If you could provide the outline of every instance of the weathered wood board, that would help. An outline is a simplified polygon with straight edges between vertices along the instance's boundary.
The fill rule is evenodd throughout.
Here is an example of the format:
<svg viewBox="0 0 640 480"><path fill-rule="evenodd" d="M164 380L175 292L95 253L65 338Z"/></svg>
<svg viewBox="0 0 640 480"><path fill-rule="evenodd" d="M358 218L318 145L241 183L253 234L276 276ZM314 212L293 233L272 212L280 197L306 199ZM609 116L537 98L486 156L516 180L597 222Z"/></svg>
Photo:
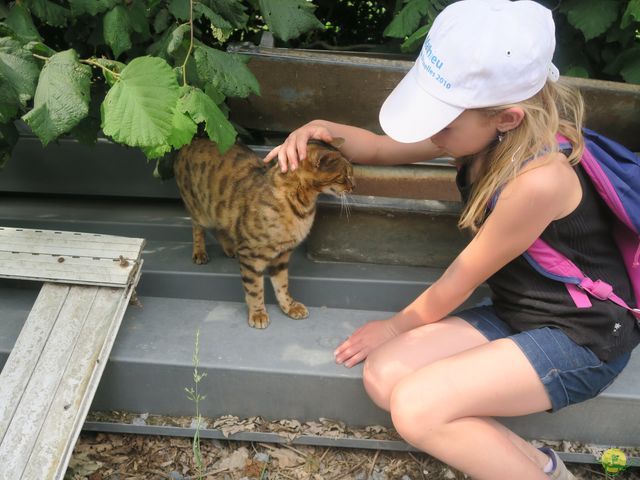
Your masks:
<svg viewBox="0 0 640 480"><path fill-rule="evenodd" d="M140 254L145 240L87 234L0 228L0 277L49 280L43 286L0 375L0 480L46 480L63 478L74 446L106 364L123 316L141 272ZM37 261L25 261L26 256L37 257ZM56 258L65 258L65 262L57 262ZM96 285L77 285L90 282Z"/></svg>
<svg viewBox="0 0 640 480"><path fill-rule="evenodd" d="M0 227L0 276L4 277L76 284L126 286L131 280L137 267L137 263L144 240L140 239L73 232L62 232Z"/></svg>

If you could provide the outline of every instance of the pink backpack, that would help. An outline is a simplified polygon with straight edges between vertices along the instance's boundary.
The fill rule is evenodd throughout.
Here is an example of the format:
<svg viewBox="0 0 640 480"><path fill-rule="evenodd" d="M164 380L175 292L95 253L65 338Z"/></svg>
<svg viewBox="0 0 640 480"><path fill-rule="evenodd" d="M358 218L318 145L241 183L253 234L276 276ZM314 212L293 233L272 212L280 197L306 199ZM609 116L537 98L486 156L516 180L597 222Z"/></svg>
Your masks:
<svg viewBox="0 0 640 480"><path fill-rule="evenodd" d="M539 238L531 245L523 255L530 265L541 274L551 279L564 283L577 308L588 308L592 306L590 296L602 300L609 300L628 310L640 321L640 157L619 144L588 129L584 129L585 148L580 164L611 212L613 219L613 236L623 258L635 297L635 308L630 306L614 292L612 286L603 279L593 279L584 274L578 266L548 244ZM572 147L567 139L558 135L560 149ZM495 204L496 197L491 203Z"/></svg>

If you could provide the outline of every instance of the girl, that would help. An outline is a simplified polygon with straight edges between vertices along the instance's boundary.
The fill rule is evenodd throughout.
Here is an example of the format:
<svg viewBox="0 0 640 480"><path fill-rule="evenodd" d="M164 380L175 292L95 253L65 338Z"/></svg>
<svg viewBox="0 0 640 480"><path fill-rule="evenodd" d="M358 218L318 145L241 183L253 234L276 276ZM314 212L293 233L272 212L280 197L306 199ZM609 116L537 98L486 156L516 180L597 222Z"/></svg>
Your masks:
<svg viewBox="0 0 640 480"><path fill-rule="evenodd" d="M364 387L374 402L389 412L398 433L411 444L477 479L574 479L553 450L535 448L491 417L516 416L557 409L591 398L607 387L627 364L631 351L640 341L640 330L631 314L611 303L593 299L593 309L577 310L562 284L535 273L521 255L539 237L578 263L588 275L608 279L627 304L632 300L631 285L612 238L606 210L578 165L583 149L583 103L578 93L556 83L558 72L551 62L555 46L553 22L550 11L533 1L463 0L448 6L435 20L415 65L384 103L379 117L386 136L379 136L355 127L317 120L297 129L265 158L265 162L277 157L283 172L305 158L307 140L314 138L329 142L335 137L346 138L342 151L355 162L374 164L410 163L444 154L457 158L459 169L457 181L465 206L459 225L472 231L475 236L442 276L413 302L391 318L369 322L355 332L335 350L336 362L350 367L364 360ZM452 313L484 282L492 288L493 304ZM560 133L571 141L571 151L559 151L555 134ZM620 324L615 334L609 330L614 323Z"/></svg>

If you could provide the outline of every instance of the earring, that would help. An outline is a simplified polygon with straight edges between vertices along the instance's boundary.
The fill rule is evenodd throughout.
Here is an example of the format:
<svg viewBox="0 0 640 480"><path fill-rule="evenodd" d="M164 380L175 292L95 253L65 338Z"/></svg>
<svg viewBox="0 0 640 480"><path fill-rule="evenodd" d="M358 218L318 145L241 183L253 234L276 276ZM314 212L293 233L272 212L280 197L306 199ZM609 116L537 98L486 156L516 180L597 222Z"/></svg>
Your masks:
<svg viewBox="0 0 640 480"><path fill-rule="evenodd" d="M504 132L498 131L497 137L498 143L501 143L503 140L505 135Z"/></svg>

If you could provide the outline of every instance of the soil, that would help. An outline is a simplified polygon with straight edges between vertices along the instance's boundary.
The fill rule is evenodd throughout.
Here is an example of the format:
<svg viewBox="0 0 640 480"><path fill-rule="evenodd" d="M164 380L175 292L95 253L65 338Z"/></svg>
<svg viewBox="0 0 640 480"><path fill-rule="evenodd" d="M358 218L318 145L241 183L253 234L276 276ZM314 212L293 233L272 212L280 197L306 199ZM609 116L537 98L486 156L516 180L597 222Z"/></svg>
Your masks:
<svg viewBox="0 0 640 480"><path fill-rule="evenodd" d="M79 437L64 480L189 480L194 479L217 480L333 480L343 479L364 480L440 480L447 479L461 480L468 477L425 454L419 453L268 443L253 443L224 440L201 439L200 444L202 467L198 468L191 438L109 433L83 432ZM382 427L370 427L359 431L348 429L336 422L310 422L303 424L294 420L267 422L257 417L242 420L229 416L219 419L204 419L204 424L228 434L243 431L278 432L291 439L298 434L309 435L310 430L325 437L330 433L335 436L347 435L352 437L397 440L397 434ZM88 420L139 424L185 426L193 425L194 419L190 418L136 416L117 412L90 414ZM630 468L614 477L605 475L600 464L567 464L569 468L578 479L593 480L612 478L630 480L640 480L640 469ZM546 442L558 451L590 451L588 447L568 442ZM624 452L629 456L636 456L638 451L629 449Z"/></svg>

